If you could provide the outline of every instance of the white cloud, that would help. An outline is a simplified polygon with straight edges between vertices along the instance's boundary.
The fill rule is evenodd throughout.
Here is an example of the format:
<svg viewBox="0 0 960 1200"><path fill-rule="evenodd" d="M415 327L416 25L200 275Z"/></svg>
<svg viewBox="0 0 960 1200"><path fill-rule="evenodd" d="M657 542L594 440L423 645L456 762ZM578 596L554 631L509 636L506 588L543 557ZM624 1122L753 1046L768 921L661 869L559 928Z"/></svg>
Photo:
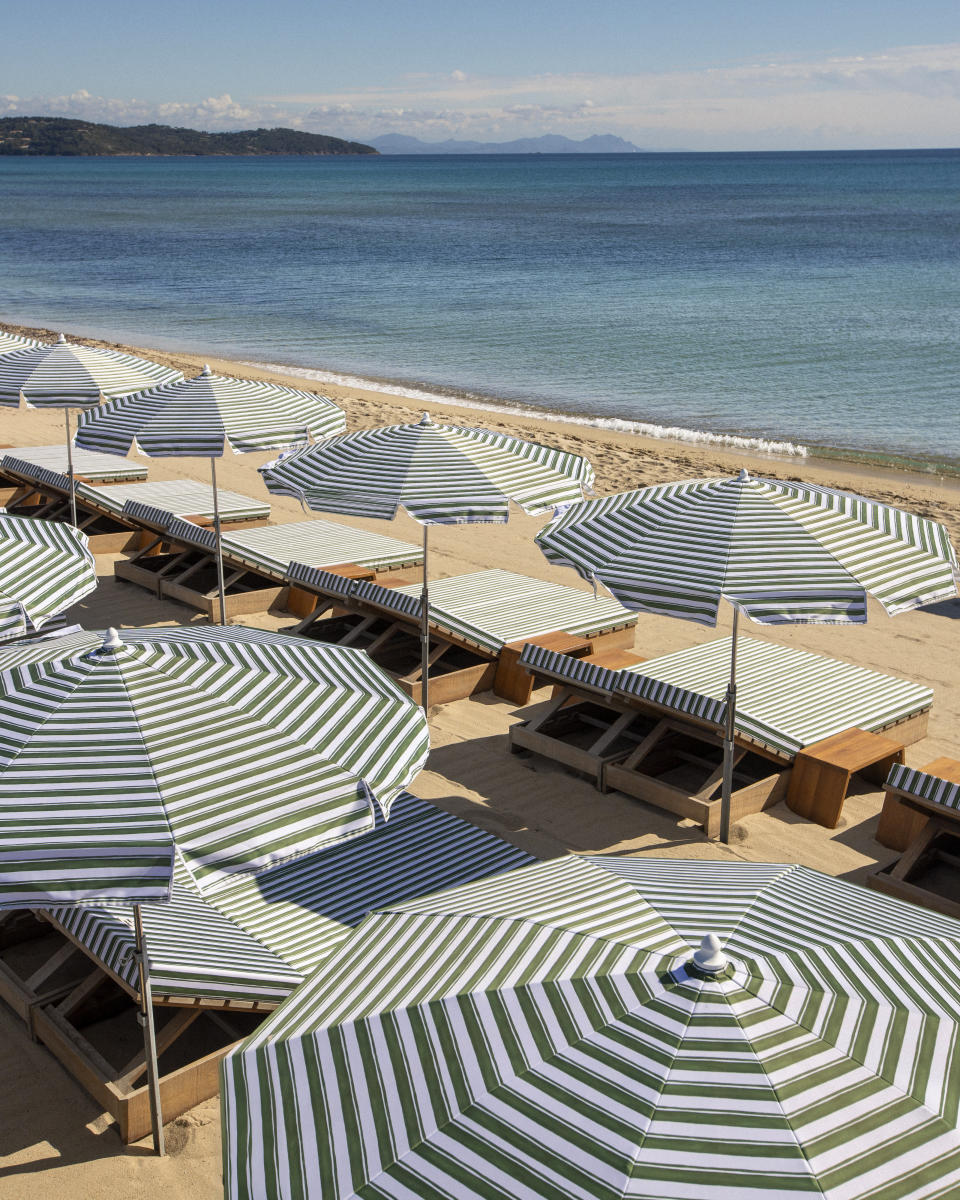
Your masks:
<svg viewBox="0 0 960 1200"><path fill-rule="evenodd" d="M63 97L0 96L0 112L49 113L130 124L154 120L211 129L234 129L260 125L287 125L361 139L396 130L436 141L445 137L504 138L554 132L580 137L596 132L614 132L647 147L684 145L696 149L940 145L954 144L960 123L960 44L895 48L881 54L755 63L714 69L615 76L579 74L481 78L457 69L445 75L402 76L393 82L328 93L280 95L235 100L229 93L196 101L159 104L94 96L84 89Z"/></svg>

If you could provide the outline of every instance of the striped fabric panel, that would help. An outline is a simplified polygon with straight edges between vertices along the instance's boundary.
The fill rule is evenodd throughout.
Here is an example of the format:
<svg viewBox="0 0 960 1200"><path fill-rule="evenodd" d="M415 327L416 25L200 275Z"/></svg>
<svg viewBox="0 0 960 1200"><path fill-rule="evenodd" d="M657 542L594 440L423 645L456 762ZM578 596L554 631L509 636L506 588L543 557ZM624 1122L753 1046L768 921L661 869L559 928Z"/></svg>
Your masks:
<svg viewBox="0 0 960 1200"><path fill-rule="evenodd" d="M48 622L95 589L97 585L96 567L86 536L67 524L13 516L0 511L0 641L42 630Z"/></svg>
<svg viewBox="0 0 960 1200"><path fill-rule="evenodd" d="M344 576L299 562L291 562L287 576L289 582L321 595L345 598L354 593L355 581Z"/></svg>
<svg viewBox="0 0 960 1200"><path fill-rule="evenodd" d="M542 864L376 914L223 1064L224 1172L227 1196L431 1198L453 1200L679 1198L713 1194L734 1200L798 1194L860 1200L948 1197L960 1184L958 1020L960 925L884 897L876 908L863 889L801 868L666 860L613 860L609 871L597 861ZM691 966L692 951L712 923L729 887L737 916L726 937L727 969L711 980ZM633 939L616 941L606 934L612 911L628 924L634 911ZM654 880L617 877L622 862L650 867ZM819 935L818 922L839 917L829 942ZM673 927L673 914L696 933L691 943ZM590 919L596 895L604 896L596 923ZM668 896L671 916L659 912L660 895Z"/></svg>
<svg viewBox="0 0 960 1200"><path fill-rule="evenodd" d="M15 455L5 455L2 461L2 468L18 478L57 494L69 495L70 485L70 478L68 474L45 466L38 466Z"/></svg>
<svg viewBox="0 0 960 1200"><path fill-rule="evenodd" d="M930 688L833 659L755 639L739 637L737 655L737 734L790 758L799 750L847 728L857 727L876 732L929 708L934 696ZM730 638L725 638L654 659L621 672L614 692L653 701L718 725L722 723L730 669Z"/></svg>
<svg viewBox="0 0 960 1200"><path fill-rule="evenodd" d="M617 672L571 656L529 643L523 647L519 662L533 673L547 678L554 682L565 685L573 685L610 695L619 677Z"/></svg>
<svg viewBox="0 0 960 1200"><path fill-rule="evenodd" d="M151 963L151 984L155 994L208 999L275 1001L282 999L339 946L370 910L431 891L485 877L531 862L530 856L489 833L406 793L399 795L389 824L378 815L376 830L251 879L239 880L214 898L203 898L180 863L176 866L170 903L142 907L145 932ZM57 921L75 935L90 954L136 987L134 966L125 960L133 945L131 906L114 903L52 910Z"/></svg>
<svg viewBox="0 0 960 1200"><path fill-rule="evenodd" d="M331 437L345 430L345 418L341 410L326 397L264 381L243 380L207 373L188 379L181 379L108 404L95 413L82 415L76 441L82 447L126 454L134 444L145 454L158 456L221 457L228 446L237 452L273 450Z"/></svg>
<svg viewBox="0 0 960 1200"><path fill-rule="evenodd" d="M595 598L591 593L503 570L492 569L437 580L430 583L431 622L439 627L498 653L505 644L559 630L584 636L593 635L611 628L636 624L636 615L626 610L616 601L603 596ZM414 584L397 590L419 598L421 585Z"/></svg>
<svg viewBox="0 0 960 1200"><path fill-rule="evenodd" d="M726 598L760 623L861 623L866 620L866 591L875 595L892 614L956 594L956 561L943 526L845 494L765 480L747 478L689 481L652 487L575 506L548 525L535 539L550 561L574 567L586 579L598 578L629 608L715 624L720 598Z"/></svg>
<svg viewBox="0 0 960 1200"><path fill-rule="evenodd" d="M101 894L108 874L113 893L149 898L167 894L171 845L174 840L197 885L211 891L241 871L263 870L373 827L372 797L387 815L395 795L421 770L430 745L423 713L363 653L241 627L185 627L127 632L121 649L105 653L96 634L14 646L0 653L0 905L75 901ZM91 737L109 721L110 738Z"/></svg>
<svg viewBox="0 0 960 1200"><path fill-rule="evenodd" d="M166 536L170 543L180 546L187 546L206 551L216 551L217 543L215 528L199 526L192 522L176 517L168 524L166 530Z"/></svg>
<svg viewBox="0 0 960 1200"><path fill-rule="evenodd" d="M174 516L199 516L212 519L214 500L212 487L208 484L188 479L177 479L99 487L96 491L103 496L104 503L116 507L118 512L131 513L125 506L136 504L163 510ZM271 504L219 487L217 493L221 518L225 520L251 520L268 518Z"/></svg>
<svg viewBox="0 0 960 1200"><path fill-rule="evenodd" d="M34 339L26 338L0 331L0 354L4 354L24 349L37 347L40 344Z"/></svg>
<svg viewBox="0 0 960 1200"><path fill-rule="evenodd" d="M422 563L423 553L420 547L389 537L318 519L264 527L230 533L224 537L224 552L231 560L252 567L261 573L282 582L287 581L295 564L311 568L344 563L353 563L378 569L402 565Z"/></svg>
<svg viewBox="0 0 960 1200"><path fill-rule="evenodd" d="M421 615L421 585L414 585L415 590L414 594L404 588L390 588L365 580L357 580L354 584L350 594L354 597L392 614L412 617L419 619Z"/></svg>
<svg viewBox="0 0 960 1200"><path fill-rule="evenodd" d="M894 764L886 780L886 785L897 788L906 793L950 809L960 809L960 785L951 782L917 769L910 768L902 764Z"/></svg>
<svg viewBox="0 0 960 1200"><path fill-rule="evenodd" d="M182 378L180 372L119 351L65 343L43 345L0 356L0 404L17 405L22 397L29 407L70 407L87 408L97 405L102 399L123 396Z"/></svg>
<svg viewBox="0 0 960 1200"><path fill-rule="evenodd" d="M147 479L147 466L113 455L85 450L75 446L72 451L74 474L93 481L110 480L134 482ZM48 446L19 447L15 451L0 458L0 470L7 471L15 464L17 472L25 478L31 478L31 470L42 468L63 474L68 472L68 457L66 447L62 444Z"/></svg>
<svg viewBox="0 0 960 1200"><path fill-rule="evenodd" d="M593 470L584 458L485 430L433 424L426 416L420 423L365 430L337 437L317 446L293 452L259 469L270 491L293 496L313 510L391 519L401 507L422 523L501 523L508 519L511 499L529 513L539 513L575 502L593 485Z"/></svg>

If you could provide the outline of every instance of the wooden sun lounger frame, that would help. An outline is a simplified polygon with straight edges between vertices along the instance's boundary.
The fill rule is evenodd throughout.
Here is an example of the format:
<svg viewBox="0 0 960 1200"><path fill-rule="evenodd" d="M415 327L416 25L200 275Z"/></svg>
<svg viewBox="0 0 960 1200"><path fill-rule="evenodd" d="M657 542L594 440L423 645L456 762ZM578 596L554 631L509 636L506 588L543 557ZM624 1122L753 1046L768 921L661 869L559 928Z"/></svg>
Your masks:
<svg viewBox="0 0 960 1200"><path fill-rule="evenodd" d="M698 790L689 791L643 771L643 765L662 751L671 735L688 736L715 748L722 747L723 726L667 707L651 700L570 681L547 669L525 667L538 682L555 684L551 703L524 722L510 727L510 750L535 752L589 777L600 792L616 790L701 824L707 837L719 837L723 764L701 761L701 765L711 768ZM861 730L849 730L805 748L797 756L777 752L740 734L736 735L735 785L731 800L731 823L785 800L794 811L829 827L836 827L850 780L855 771L887 771L893 761L903 761L904 744L925 737L928 714L926 710L891 726L899 740ZM564 709L574 724L581 715L589 723L590 705L608 710L611 719L584 748L563 737ZM633 724L651 726L636 737L633 749L622 748ZM596 656L585 660L615 671L627 664ZM856 741L856 762L848 761L847 741ZM769 772L753 777L762 764L769 763ZM748 781L735 786L738 772ZM691 762L697 763L696 754L688 754Z"/></svg>
<svg viewBox="0 0 960 1200"><path fill-rule="evenodd" d="M632 622L588 635L569 634L561 629L507 644L497 652L430 622L431 649L428 662L431 704L445 704L489 690L501 698L521 706L529 703L534 683L533 678L520 663L523 646L532 644L576 657L591 655L600 647L631 647L634 640L636 623ZM336 640L338 645L353 645L366 634L377 630L372 640L361 646L375 658L394 639L401 637L417 641L417 664L401 676L381 664L416 703L422 702L419 650L420 628L418 619L394 611L367 598L353 595L334 595L317 591L314 595L315 607L290 631L310 637L310 630L326 621L349 615L360 616L360 620ZM474 661L450 670L443 670L443 657L457 650L468 653ZM387 621L386 628L376 629L377 623Z"/></svg>
<svg viewBox="0 0 960 1200"><path fill-rule="evenodd" d="M117 987L128 997L131 1021L139 1010L138 993L74 937L49 913L16 910L0 913L0 950L56 931L61 940L49 957L25 978L0 959L0 997L23 1020L33 1041L40 1041L116 1122L123 1142L136 1142L152 1133L149 1094L144 1081L146 1065L142 1050L119 1069L111 1065L83 1034L84 1025L118 1009ZM230 1026L229 1014L266 1015L277 1004L153 995L160 1059L200 1018L215 1026L222 1046L161 1076L160 1089L164 1122L168 1122L205 1100L217 1095L219 1088L219 1063L232 1047L250 1033ZM117 986L98 1006L97 993L110 981Z"/></svg>
<svg viewBox="0 0 960 1200"><path fill-rule="evenodd" d="M95 554L126 551L138 547L142 535L136 526L128 522L119 514L107 508L98 509L89 496L77 494L76 498L78 521L77 528L87 535L91 552ZM16 515L70 523L70 502L68 493L56 490L48 484L23 478L4 503ZM84 484L91 488L107 486L106 481L94 481L78 475L74 478L77 484ZM100 523L101 529L94 529Z"/></svg>

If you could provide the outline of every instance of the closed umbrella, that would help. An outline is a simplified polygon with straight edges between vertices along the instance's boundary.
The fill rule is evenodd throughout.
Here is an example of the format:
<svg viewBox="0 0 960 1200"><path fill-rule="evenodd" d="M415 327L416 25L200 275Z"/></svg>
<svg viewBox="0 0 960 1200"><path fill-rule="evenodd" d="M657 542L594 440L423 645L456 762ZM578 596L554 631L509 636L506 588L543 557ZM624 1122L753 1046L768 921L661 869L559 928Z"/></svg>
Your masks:
<svg viewBox="0 0 960 1200"><path fill-rule="evenodd" d="M423 526L424 551L421 602L421 693L425 710L429 705L428 529L431 524L504 523L509 518L511 500L531 514L560 509L580 499L593 485L594 473L590 463L580 456L482 429L436 424L426 413L418 423L383 427L343 435L316 447L292 453L260 469L269 491L294 496L312 510L390 519L402 508Z"/></svg>
<svg viewBox="0 0 960 1200"><path fill-rule="evenodd" d="M726 696L721 838L728 842L735 726L737 629L739 612L762 624L801 623L855 624L867 621L867 593L876 597L891 616L957 594L958 565L943 525L852 494L820 487L755 478L743 470L737 478L697 480L656 486L590 501L566 511L542 530L535 539L549 561L573 567L585 579L602 582L624 607L716 625L721 598L734 605L730 677Z"/></svg>
<svg viewBox="0 0 960 1200"><path fill-rule="evenodd" d="M247 628L186 627L72 635L0 650L0 908L49 907L122 898L135 904L137 942L142 943L139 903L169 899L175 855L201 892L214 892L243 873L260 871L375 827L374 803L388 816L393 799L421 769L429 749L425 721L416 706L360 651L314 645L299 639ZM158 1147L162 1139L148 983L144 967L141 991Z"/></svg>
<svg viewBox="0 0 960 1200"><path fill-rule="evenodd" d="M68 343L62 334L56 344L35 346L12 353L0 355L0 405L17 406L22 399L30 408L63 408L65 412L68 468L71 484L71 515L74 526L76 519L70 425L70 408L92 408L106 399L127 395L183 377L179 371L119 351Z"/></svg>
<svg viewBox="0 0 960 1200"><path fill-rule="evenodd" d="M0 643L38 632L53 618L94 590L97 585L95 561L88 547L88 538L73 527L60 523L19 518L0 511Z"/></svg>
<svg viewBox="0 0 960 1200"><path fill-rule="evenodd" d="M828 1200L933 1200L960 1190L960 1056L960 923L795 865L568 856L376 912L222 1064L224 1178L229 1200L347 1200L696 1200L814 1196Z"/></svg>
<svg viewBox="0 0 960 1200"><path fill-rule="evenodd" d="M204 457L210 459L219 590L221 624L226 624L226 604L215 462L230 448L236 453L283 449L331 437L345 429L345 414L326 397L272 383L237 379L216 374L206 365L201 374L109 404L95 412L83 414L76 438L77 446L125 456L134 445L145 455L161 457Z"/></svg>

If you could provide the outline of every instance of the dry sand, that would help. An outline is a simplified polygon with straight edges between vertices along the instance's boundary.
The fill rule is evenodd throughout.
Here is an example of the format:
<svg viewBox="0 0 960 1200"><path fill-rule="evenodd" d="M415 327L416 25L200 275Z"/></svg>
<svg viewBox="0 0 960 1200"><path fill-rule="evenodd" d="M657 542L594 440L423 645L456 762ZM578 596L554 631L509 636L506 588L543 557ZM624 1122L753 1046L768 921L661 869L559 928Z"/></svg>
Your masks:
<svg viewBox="0 0 960 1200"><path fill-rule="evenodd" d="M543 857L578 851L797 862L855 881L894 856L874 840L882 794L861 784L847 800L839 829L830 831L797 818L782 804L739 823L730 849L706 840L698 827L615 793L601 795L588 784L540 760L510 756L505 735L516 715L507 704L487 695L437 709L432 717L432 758L413 791ZM205 1198L220 1195L218 1107L208 1101L169 1128L171 1156L156 1161L144 1146L124 1147L88 1097L0 1004L0 1200L60 1195L73 1200L113 1197ZM587 455L596 468L598 492L608 493L659 481L735 472L744 465L756 474L823 483L855 491L942 520L960 544L960 484L890 471L797 459L768 459L603 431L436 404L427 406L434 416L531 437ZM928 684L936 690L928 738L908 750L908 762L918 766L941 754L960 758L960 599L890 620L873 601L867 626L747 628L745 634L805 648ZM435 576L499 565L577 587L574 573L550 566L530 541L544 519L519 515L506 526L438 527L431 533L431 559ZM109 555L100 559L101 586L71 614L87 627L196 622L197 613L114 580ZM349 429L416 419L423 406L391 395L332 386L322 390L346 410ZM719 630L641 615L636 648L648 657L728 633L729 610ZM48 444L63 438L63 413L0 409L0 442L11 445ZM255 470L269 455L229 456L218 465L219 485L260 498L265 492ZM201 459L150 459L150 478L209 478L209 465ZM144 348L139 352L194 374L204 361L197 356L156 353ZM273 521L303 520L301 507L289 499L272 498ZM250 378L269 374L238 363L210 360L213 369ZM421 528L403 515L388 530L397 537L418 542ZM244 618L245 623L273 629L290 618L268 614ZM343 518L349 524L385 531L383 523Z"/></svg>

